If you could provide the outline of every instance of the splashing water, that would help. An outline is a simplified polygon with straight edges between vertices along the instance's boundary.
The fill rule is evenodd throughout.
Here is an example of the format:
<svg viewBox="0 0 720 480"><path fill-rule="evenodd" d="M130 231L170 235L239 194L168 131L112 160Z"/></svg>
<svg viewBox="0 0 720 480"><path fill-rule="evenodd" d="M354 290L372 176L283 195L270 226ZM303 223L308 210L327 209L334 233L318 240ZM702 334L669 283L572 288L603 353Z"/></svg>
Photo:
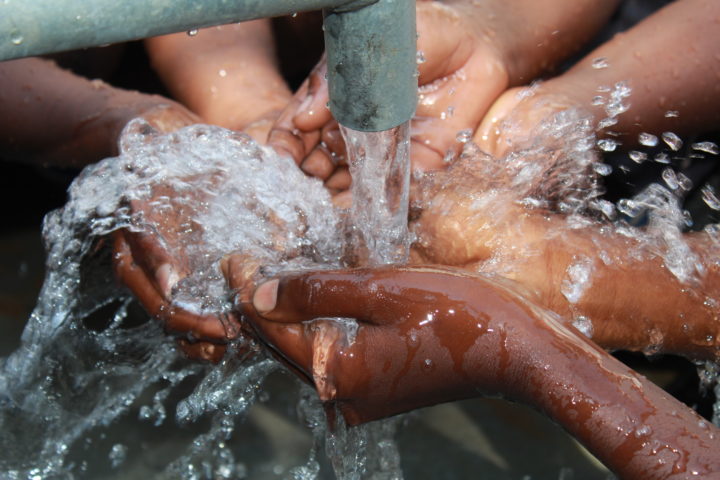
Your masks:
<svg viewBox="0 0 720 480"><path fill-rule="evenodd" d="M67 206L46 216L43 233L48 253L46 279L36 307L26 327L20 348L0 363L0 430L0 470L2 478L73 478L84 469L66 458L91 431L108 426L155 388L151 403L140 408L140 417L159 425L166 419L164 400L180 384L196 378L195 390L177 404L175 416L180 424L210 418L209 430L179 452L162 475L171 478L238 478L244 470L226 444L239 420L254 402L265 378L279 366L248 340L237 340L219 364L211 366L187 362L154 321L133 322L128 312L132 304L128 294L118 289L110 270L111 258L108 237L114 230L152 231L154 214L166 219L175 215L188 217L180 227L177 239L165 245L171 255L184 257L190 273L172 289L172 302L196 313L225 313L233 304L217 263L228 252L244 252L263 262L273 273L288 269L341 267L344 237L341 218L320 181L307 178L290 160L256 144L248 137L216 127L198 125L167 135L159 135L141 120L130 122L121 140L121 155L87 168L71 185ZM399 261L408 244L401 232L393 231L393 246L382 251ZM106 459L119 466L128 451L118 443ZM151 209L144 212L132 208L138 202L150 202ZM393 460L395 477L400 478L399 461ZM336 445L347 440L333 432ZM360 478L349 472L344 478ZM371 465L372 452L365 454Z"/></svg>

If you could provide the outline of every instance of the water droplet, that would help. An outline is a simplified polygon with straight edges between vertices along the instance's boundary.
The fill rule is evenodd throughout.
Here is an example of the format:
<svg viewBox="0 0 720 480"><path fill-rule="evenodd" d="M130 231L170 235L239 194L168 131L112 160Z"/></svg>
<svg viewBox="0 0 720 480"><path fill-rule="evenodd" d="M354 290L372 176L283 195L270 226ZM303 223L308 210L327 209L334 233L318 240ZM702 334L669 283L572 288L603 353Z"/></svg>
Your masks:
<svg viewBox="0 0 720 480"><path fill-rule="evenodd" d="M416 63L419 65L426 62L426 58L423 51L419 50L418 50L416 54Z"/></svg>
<svg viewBox="0 0 720 480"><path fill-rule="evenodd" d="M643 132L639 134L638 139L639 143L644 146L653 147L658 144L658 139L655 135L648 133Z"/></svg>
<svg viewBox="0 0 720 480"><path fill-rule="evenodd" d="M681 172L677 172L677 178L680 189L684 191L689 191L693 188L693 184L691 179Z"/></svg>
<svg viewBox="0 0 720 480"><path fill-rule="evenodd" d="M654 161L658 163L665 164L670 164L670 158L668 154L664 152L661 152L654 156Z"/></svg>
<svg viewBox="0 0 720 480"><path fill-rule="evenodd" d="M599 95L592 98L591 104L595 106L602 105L606 104L605 103L605 99L603 96Z"/></svg>
<svg viewBox="0 0 720 480"><path fill-rule="evenodd" d="M641 163L648 159L647 153L639 151L635 150L633 150L628 153L630 159L636 163L640 164Z"/></svg>
<svg viewBox="0 0 720 480"><path fill-rule="evenodd" d="M24 39L23 35L18 31L16 30L12 32L11 31L10 39L12 44L15 45L20 45L23 43Z"/></svg>
<svg viewBox="0 0 720 480"><path fill-rule="evenodd" d="M607 86L598 86L596 90L597 92L602 93L607 93L611 91L611 88Z"/></svg>
<svg viewBox="0 0 720 480"><path fill-rule="evenodd" d="M601 150L605 152L610 152L615 151L617 147L620 143L615 140L611 139L601 139L597 141L597 144L600 149Z"/></svg>
<svg viewBox="0 0 720 480"><path fill-rule="evenodd" d="M598 200L595 205L598 210L602 212L604 216L610 220L614 219L616 215L616 211L615 206L613 203L606 200Z"/></svg>
<svg viewBox="0 0 720 480"><path fill-rule="evenodd" d="M593 60L591 66L592 64L592 68L597 69L602 69L607 68L610 66L609 65L606 58L604 57L598 57Z"/></svg>
<svg viewBox="0 0 720 480"><path fill-rule="evenodd" d="M620 212L629 217L633 218L638 216L643 210L639 204L633 200L629 199L620 199L617 203L617 208Z"/></svg>
<svg viewBox="0 0 720 480"><path fill-rule="evenodd" d="M704 185L701 189L701 193L703 201L712 209L715 210L720 211L720 200L716 194L714 188L710 185Z"/></svg>
<svg viewBox="0 0 720 480"><path fill-rule="evenodd" d="M578 316L573 320L572 324L575 328L588 338L592 338L593 328L592 321L588 318L584 316Z"/></svg>
<svg viewBox="0 0 720 480"><path fill-rule="evenodd" d="M667 185L671 190L675 190L679 188L679 185L676 174L674 170L670 168L665 168L662 173L662 177Z"/></svg>
<svg viewBox="0 0 720 480"><path fill-rule="evenodd" d="M598 122L598 129L601 130L617 124L618 122L617 118L613 117L609 117L603 119Z"/></svg>
<svg viewBox="0 0 720 480"><path fill-rule="evenodd" d="M110 458L112 468L116 468L120 466L125 460L127 455L127 446L118 443L118 444L113 445L109 454L109 460Z"/></svg>
<svg viewBox="0 0 720 480"><path fill-rule="evenodd" d="M683 141L675 133L671 132L664 132L662 135L663 141L674 151L678 151L683 147Z"/></svg>
<svg viewBox="0 0 720 480"><path fill-rule="evenodd" d="M187 34L188 36L193 37L197 35L198 33L198 29L192 29L187 32Z"/></svg>
<svg viewBox="0 0 720 480"><path fill-rule="evenodd" d="M609 165L604 163L596 163L592 165L595 172L602 176L606 176L613 172L612 171L612 166Z"/></svg>
<svg viewBox="0 0 720 480"><path fill-rule="evenodd" d="M689 228L693 226L694 222L691 213L687 210L683 210L682 213L682 219L685 226Z"/></svg>
<svg viewBox="0 0 720 480"><path fill-rule="evenodd" d="M442 112L441 111L440 119L445 120L452 117L454 113L455 107L453 106L448 106L446 110Z"/></svg>
<svg viewBox="0 0 720 480"><path fill-rule="evenodd" d="M679 117L679 112L674 110L668 110L670 111L666 111L664 115L666 119L667 118L675 118Z"/></svg>
<svg viewBox="0 0 720 480"><path fill-rule="evenodd" d="M469 142L472 138L473 133L472 129L466 129L459 131L456 136L456 140L461 143L465 143Z"/></svg>
<svg viewBox="0 0 720 480"><path fill-rule="evenodd" d="M716 144L712 142L707 141L705 142L701 142L693 143L690 147L694 150L712 154L715 155L720 155L720 150Z"/></svg>

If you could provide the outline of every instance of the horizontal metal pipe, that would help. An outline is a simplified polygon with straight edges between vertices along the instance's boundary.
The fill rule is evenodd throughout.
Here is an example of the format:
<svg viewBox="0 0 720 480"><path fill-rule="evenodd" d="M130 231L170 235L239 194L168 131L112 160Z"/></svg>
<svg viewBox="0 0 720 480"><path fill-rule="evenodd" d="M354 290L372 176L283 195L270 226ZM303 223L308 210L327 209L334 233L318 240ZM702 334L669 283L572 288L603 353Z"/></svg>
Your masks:
<svg viewBox="0 0 720 480"><path fill-rule="evenodd" d="M0 5L0 60L4 60L128 41L164 34L247 20L285 15L297 12L316 10L348 4L352 0L1 0Z"/></svg>

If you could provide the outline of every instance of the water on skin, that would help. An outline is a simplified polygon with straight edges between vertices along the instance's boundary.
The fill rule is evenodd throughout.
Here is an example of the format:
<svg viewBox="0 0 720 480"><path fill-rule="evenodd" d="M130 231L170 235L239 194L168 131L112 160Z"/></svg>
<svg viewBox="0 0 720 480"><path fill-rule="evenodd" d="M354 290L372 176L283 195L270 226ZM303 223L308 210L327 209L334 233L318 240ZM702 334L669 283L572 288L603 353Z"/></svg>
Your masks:
<svg viewBox="0 0 720 480"><path fill-rule="evenodd" d="M109 424L129 409L143 393L163 383L150 406L140 409L140 416L160 425L168 415L183 423L210 417L210 429L181 451L162 475L171 478L203 478L209 472L216 478L234 478L243 470L226 444L237 422L255 400L263 379L279 365L261 355L239 355L245 345L231 345L229 354L215 367L187 362L154 321L135 326L125 325L129 296L118 291L109 268L109 250L103 239L113 231L124 227L138 232L152 227L142 213L127 208L131 201L152 199L153 211L161 213L181 209L195 213L176 246L186 256L191 274L173 288L173 301L194 312L223 312L232 305L218 266L219 259L229 252L246 252L263 261L271 274L285 269L341 267L344 252L340 213L335 210L321 182L306 177L288 160L236 133L211 126L193 126L170 135L159 135L140 120L130 124L121 140L121 155L87 168L71 186L67 206L48 215L43 232L48 253L46 282L22 338L22 346L0 364L0 430L13 433L0 436L0 474L3 478L52 477L74 478L83 469L66 461L67 453L94 429ZM353 445L370 435L387 447L359 449L369 470L382 464L394 479L401 476L393 440L384 427L366 427L351 434L329 433L328 444L341 478L357 478L366 468L344 472L338 451L354 449ZM193 392L179 403L175 412L166 412L162 402L171 390L189 377L200 377ZM395 228L390 241L369 239L370 246L392 243L380 255L404 262L408 240ZM109 454L107 463L119 466L126 450L120 443ZM108 317L101 331L87 328L85 322L95 314ZM160 184L179 195L152 195ZM401 191L393 201L407 201L407 188L400 179ZM394 211L407 219L407 208L392 203ZM376 220L366 216L379 236L383 231ZM316 404L316 416L324 413ZM317 431L328 431L320 423Z"/></svg>
<svg viewBox="0 0 720 480"><path fill-rule="evenodd" d="M231 346L231 353L217 366L200 365L184 360L157 324L126 325L128 295L118 290L108 269L109 251L101 240L118 228L141 230L150 227L142 216L127 208L128 201L148 199L157 184L169 185L180 198L154 198L159 211L181 205L198 213L180 241L193 272L174 289L174 299L188 309L222 311L232 305L216 263L228 252L249 252L269 266L269 274L287 269L341 267L346 254L340 218L321 182L306 178L289 159L283 159L241 135L215 127L195 126L167 136L156 135L142 122L134 122L123 137L121 155L86 169L70 188L68 205L45 218L44 235L47 251L47 277L36 308L28 322L20 349L0 362L0 430L13 433L0 436L0 476L5 478L54 477L74 478L79 467L66 462L67 453L94 429L110 424L148 390L162 382L164 392L191 377L200 377L192 393L171 412L161 406L166 393L156 393L145 414L161 424L165 416L184 422L210 417L210 429L177 454L164 473L167 478L200 478L199 472L215 472L218 479L239 476L241 468L224 442L255 399L263 379L279 365L261 355L250 357L233 353L243 345ZM482 210L489 205L483 198L506 198L531 208L550 207L568 214L567 229L583 226L578 214L597 211L599 189L591 168L595 138L583 116L568 110L541 125L536 141L525 149L491 161L468 142L458 162L466 162L469 170L457 169L443 181L469 185L468 198ZM364 429L338 428L329 434L316 394L302 397L300 409L312 417L317 444L306 464L295 468L295 478L317 478L317 455L323 442L341 478L361 478L385 468L385 479L402 477L393 440L394 423L374 423ZM656 246L670 271L683 280L697 274L699 266L682 239L682 210L673 194L657 184L631 200L637 211L648 215L650 227L644 232L619 224L613 228ZM361 237L369 253L355 255L372 263L403 262L409 245L399 219L407 220L405 178L399 174L388 181L374 183L379 190L357 193L379 203L377 218L366 219L364 211L351 214L356 231L389 232L387 239ZM561 151L560 168L548 172L543 163L554 151ZM88 329L85 322L95 314L106 317L105 329ZM392 143L408 134L404 126L391 133ZM502 263L502 254L487 261L480 271ZM365 457L354 463L347 452ZM407 143L400 139L395 158ZM507 178L502 187L491 180ZM387 143L377 151L389 152ZM497 189L506 188L505 197Z"/></svg>

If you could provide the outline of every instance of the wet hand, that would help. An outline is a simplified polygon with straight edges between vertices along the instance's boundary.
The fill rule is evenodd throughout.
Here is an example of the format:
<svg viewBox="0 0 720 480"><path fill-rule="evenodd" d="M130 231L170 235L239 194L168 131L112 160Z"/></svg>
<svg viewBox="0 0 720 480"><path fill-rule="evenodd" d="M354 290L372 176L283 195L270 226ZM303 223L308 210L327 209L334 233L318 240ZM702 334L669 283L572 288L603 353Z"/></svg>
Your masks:
<svg viewBox="0 0 720 480"><path fill-rule="evenodd" d="M502 285L452 269L424 267L389 267L385 268L319 272L290 275L263 283L255 292L251 303L239 304L243 312L251 314L253 324L263 339L310 382L314 383L322 400L337 405L349 423L357 424L436 403L474 396L480 393L519 395L507 381L521 361L515 342L522 338L532 316L524 301ZM357 331L348 333L348 326L325 317L348 317L358 319Z"/></svg>
<svg viewBox="0 0 720 480"><path fill-rule="evenodd" d="M455 8L438 2L419 2L417 6L418 50L423 61L418 65L420 86L418 107L412 122L412 161L415 168L429 170L443 168L445 156L457 153L462 145L457 136L467 142L492 102L508 85L508 77L498 52L481 29L473 25L472 20ZM347 188L344 146L337 125L326 106L328 99L325 65L322 61L299 90L270 133L270 144L291 155L306 173L321 178L332 188Z"/></svg>
<svg viewBox="0 0 720 480"><path fill-rule="evenodd" d="M173 303L173 289L182 279L190 274L190 266L181 239L189 228L201 228L192 222L193 212L188 210L188 203L168 186L159 185L154 188L152 197L146 201L131 201L129 206L133 214L142 216L144 225L138 230L124 229L114 233L114 248L113 265L118 280L130 289L150 315L162 322L167 330L180 336L179 344L190 357L218 361L225 352L224 344L241 335L239 319L233 314L226 314L221 312L201 313L190 311ZM153 206L153 200L163 196L169 198L173 208L160 210Z"/></svg>

